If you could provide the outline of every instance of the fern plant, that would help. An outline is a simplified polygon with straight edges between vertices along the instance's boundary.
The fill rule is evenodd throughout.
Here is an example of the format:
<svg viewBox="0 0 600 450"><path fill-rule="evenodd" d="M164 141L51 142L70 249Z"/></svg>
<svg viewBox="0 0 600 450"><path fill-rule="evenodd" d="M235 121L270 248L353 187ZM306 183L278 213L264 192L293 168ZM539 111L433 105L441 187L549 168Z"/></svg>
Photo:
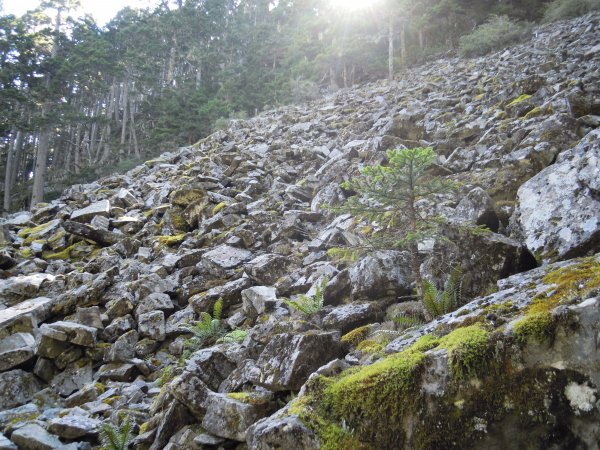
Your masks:
<svg viewBox="0 0 600 450"><path fill-rule="evenodd" d="M313 314L321 310L324 305L324 291L328 281L328 277L324 277L316 287L314 296L310 296L302 294L295 299L284 299L285 304L307 315Z"/></svg>
<svg viewBox="0 0 600 450"><path fill-rule="evenodd" d="M126 450L133 439L133 421L130 416L126 416L121 421L119 426L108 423L104 423L101 427L99 436L102 448L102 450Z"/></svg>
<svg viewBox="0 0 600 450"><path fill-rule="evenodd" d="M185 347L187 351L192 352L208 345L211 345L217 342L220 338L224 336L226 332L221 320L223 301L220 297L214 305L212 317L208 312L202 312L200 315L200 320L196 322L191 326L187 326L187 330L191 332L194 336L185 342Z"/></svg>
<svg viewBox="0 0 600 450"><path fill-rule="evenodd" d="M402 314L397 316L392 319L397 325L399 330L405 330L410 328L419 326L424 324L424 322L420 316L416 314L406 315Z"/></svg>
<svg viewBox="0 0 600 450"><path fill-rule="evenodd" d="M460 267L456 267L445 282L443 291L438 290L433 282L429 280L424 280L423 285L423 303L427 311L431 318L435 318L455 310L462 305L462 271Z"/></svg>
<svg viewBox="0 0 600 450"><path fill-rule="evenodd" d="M238 343L243 342L247 335L248 335L248 331L239 329L235 329L227 333L216 341L218 343Z"/></svg>

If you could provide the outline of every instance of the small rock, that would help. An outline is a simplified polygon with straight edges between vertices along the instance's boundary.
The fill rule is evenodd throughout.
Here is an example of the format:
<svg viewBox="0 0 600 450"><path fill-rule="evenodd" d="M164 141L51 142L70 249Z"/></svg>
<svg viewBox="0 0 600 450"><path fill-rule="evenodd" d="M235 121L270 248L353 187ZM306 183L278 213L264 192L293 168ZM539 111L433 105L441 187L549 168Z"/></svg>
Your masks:
<svg viewBox="0 0 600 450"><path fill-rule="evenodd" d="M63 444L57 436L49 433L38 424L30 423L16 430L11 436L11 440L18 445L20 450L48 450L61 448Z"/></svg>

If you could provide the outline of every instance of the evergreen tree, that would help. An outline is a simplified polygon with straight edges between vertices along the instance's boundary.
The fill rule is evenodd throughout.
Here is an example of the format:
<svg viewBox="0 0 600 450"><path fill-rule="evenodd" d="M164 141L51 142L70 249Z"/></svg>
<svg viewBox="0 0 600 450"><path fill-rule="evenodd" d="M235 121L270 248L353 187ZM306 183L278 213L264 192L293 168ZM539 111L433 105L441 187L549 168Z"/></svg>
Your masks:
<svg viewBox="0 0 600 450"><path fill-rule="evenodd" d="M362 168L360 176L343 183L342 187L346 190L358 194L350 197L344 205L336 210L341 213L350 213L358 219L373 223L380 231L375 234L371 243L374 248L403 248L408 250L410 254L412 274L415 280L418 293L422 295L423 281L420 270L421 260L418 248L419 242L429 238L438 238L442 220L435 217L426 217L418 207L418 202L453 190L457 186L451 181L431 174L429 169L436 157L432 147L411 149L389 150L387 154L389 162L385 165L379 164Z"/></svg>

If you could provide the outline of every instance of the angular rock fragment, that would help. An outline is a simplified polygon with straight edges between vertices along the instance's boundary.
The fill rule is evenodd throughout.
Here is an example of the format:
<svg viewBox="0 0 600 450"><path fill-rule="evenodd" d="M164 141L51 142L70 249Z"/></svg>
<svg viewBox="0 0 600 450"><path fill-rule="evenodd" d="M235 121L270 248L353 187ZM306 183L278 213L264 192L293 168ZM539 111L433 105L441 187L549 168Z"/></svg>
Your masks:
<svg viewBox="0 0 600 450"><path fill-rule="evenodd" d="M0 410L8 409L23 405L31 400L36 393L42 389L40 384L36 377L32 374L19 369L16 369L11 371L0 373Z"/></svg>
<svg viewBox="0 0 600 450"><path fill-rule="evenodd" d="M4 371L12 368L30 360L34 355L35 338L30 333L16 333L0 341L0 371Z"/></svg>
<svg viewBox="0 0 600 450"><path fill-rule="evenodd" d="M207 398L207 410L202 423L202 427L208 432L214 435L225 438L242 442L246 440L246 429L261 419L269 415L273 410L272 394L254 392L256 393L212 394Z"/></svg>
<svg viewBox="0 0 600 450"><path fill-rule="evenodd" d="M16 430L11 436L11 440L18 445L20 450L49 450L62 448L63 444L56 435L48 433L44 428L37 424L30 423Z"/></svg>
<svg viewBox="0 0 600 450"><path fill-rule="evenodd" d="M342 356L343 351L339 339L339 333L331 332L315 332L300 334L283 333L273 336L257 361L256 368L252 375L252 381L257 384L273 391L299 390L312 372L332 360Z"/></svg>

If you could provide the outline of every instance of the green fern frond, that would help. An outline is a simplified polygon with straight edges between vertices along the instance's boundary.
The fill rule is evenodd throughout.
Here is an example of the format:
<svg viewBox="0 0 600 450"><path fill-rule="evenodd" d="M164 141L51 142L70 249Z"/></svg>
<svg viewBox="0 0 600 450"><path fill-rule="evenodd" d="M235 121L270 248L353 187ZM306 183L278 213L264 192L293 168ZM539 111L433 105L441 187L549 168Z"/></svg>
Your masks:
<svg viewBox="0 0 600 450"><path fill-rule="evenodd" d="M295 299L283 299L284 303L293 308L307 315L313 314L321 310L324 305L324 291L328 281L328 277L323 277L319 285L316 286L315 290L315 294L313 297L301 294Z"/></svg>
<svg viewBox="0 0 600 450"><path fill-rule="evenodd" d="M219 298L215 304L213 310L213 319L220 320L221 318L222 311L223 307L223 299Z"/></svg>
<svg viewBox="0 0 600 450"><path fill-rule="evenodd" d="M398 326L401 330L405 330L409 328L416 327L424 324L424 321L420 317L414 316L400 315L393 318L393 320Z"/></svg>
<svg viewBox="0 0 600 450"><path fill-rule="evenodd" d="M423 296L422 300L426 310L432 318L451 312L462 306L462 271L460 267L455 267L452 272L444 284L444 290L440 292L430 280L423 281Z"/></svg>
<svg viewBox="0 0 600 450"><path fill-rule="evenodd" d="M244 330L236 329L226 334L221 338L217 340L217 343L238 343L244 341L248 334L248 331Z"/></svg>
<svg viewBox="0 0 600 450"><path fill-rule="evenodd" d="M125 416L120 425L116 426L112 424L106 423L101 426L100 433L100 439L103 450L126 450L133 437L133 421L130 416Z"/></svg>

